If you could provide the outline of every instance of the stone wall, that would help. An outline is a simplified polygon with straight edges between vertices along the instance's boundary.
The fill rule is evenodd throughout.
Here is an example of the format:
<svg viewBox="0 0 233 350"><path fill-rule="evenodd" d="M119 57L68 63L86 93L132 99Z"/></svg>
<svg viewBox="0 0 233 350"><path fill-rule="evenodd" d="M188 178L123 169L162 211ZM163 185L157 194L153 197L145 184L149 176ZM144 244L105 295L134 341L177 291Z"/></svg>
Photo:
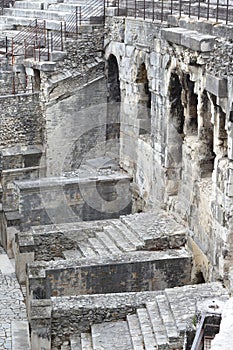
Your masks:
<svg viewBox="0 0 233 350"><path fill-rule="evenodd" d="M171 288L178 285L182 286L190 283L191 263L191 258L185 251L173 250L172 253L166 252L138 252L132 253L129 257L122 255L119 260L113 258L83 259L69 261L49 262L50 263L36 262L28 265L27 276L27 289L29 304L30 299L48 299L53 296L62 296L88 294L97 294L162 290L166 288ZM176 280L179 275L179 281Z"/></svg>
<svg viewBox="0 0 233 350"><path fill-rule="evenodd" d="M208 34L208 27L211 34L216 29L200 24L196 27L186 20L182 29L182 21L173 22L181 27L166 28L167 24L152 23L138 19L114 17L109 19L108 34L110 41L106 41L105 52L106 60L113 54L118 62L121 93L121 139L120 164L134 179L133 191L134 201L134 210L145 210L150 206L161 205L172 211L178 219L189 228L191 248L196 247L194 256L198 255L197 250L203 257L197 260L196 267L203 275L205 280L211 280L220 275L222 279L227 276L229 265L232 261L231 222L232 199L231 186L232 151L232 87L231 76L226 80L224 67L217 69L222 56L222 40ZM227 44L228 51L232 49L232 44ZM197 28L200 32L189 31ZM218 27L219 34L222 28Z"/></svg>
<svg viewBox="0 0 233 350"><path fill-rule="evenodd" d="M18 199L19 203L19 212L21 216L21 225L23 230L32 225L39 225L44 224L92 220L97 220L111 218L130 213L131 209L130 177L120 173L115 173L114 178L111 176L87 177L83 178L77 177L66 178L64 177L47 179L43 178L39 180L16 182L16 190L15 195ZM108 199L99 191L105 189Z"/></svg>
<svg viewBox="0 0 233 350"><path fill-rule="evenodd" d="M93 158L96 154L103 155L107 152L105 143L106 133L106 105L107 97L106 82L104 76L103 45L103 39L104 33L103 26L94 25L92 26L82 26L81 31L78 38L67 38L65 45L66 54L63 60L57 62L56 72L41 72L41 88L46 104L45 110L46 128L46 156L47 176L61 175L65 171L69 171L79 167L84 158Z"/></svg>
<svg viewBox="0 0 233 350"><path fill-rule="evenodd" d="M39 98L39 94L35 92L35 94L1 97L0 102L1 100L1 127L0 146L4 148L22 145L43 144L44 125L44 121L41 110L40 105Z"/></svg>
<svg viewBox="0 0 233 350"><path fill-rule="evenodd" d="M130 293L115 294L103 295L93 295L70 297L52 298L52 300L32 300L31 316L32 338L32 346L34 345L35 349L39 349L38 345L44 342L44 349L57 349L65 339L69 341L69 335L74 332L78 334L89 331L91 324L114 320L124 319L127 314L133 314L137 308L145 305L145 302L153 301L155 297L160 292L149 292L135 293Z"/></svg>

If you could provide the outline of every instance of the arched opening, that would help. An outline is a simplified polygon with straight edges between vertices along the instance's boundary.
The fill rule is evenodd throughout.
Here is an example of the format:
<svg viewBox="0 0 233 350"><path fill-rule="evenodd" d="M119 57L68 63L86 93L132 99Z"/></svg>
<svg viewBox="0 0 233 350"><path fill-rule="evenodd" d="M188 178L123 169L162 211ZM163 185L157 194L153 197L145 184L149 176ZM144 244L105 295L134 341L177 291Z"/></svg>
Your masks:
<svg viewBox="0 0 233 350"><path fill-rule="evenodd" d="M178 75L176 73L172 73L171 75L169 87L169 92L170 110L170 114L172 123L177 132L183 137L184 129L184 108L182 104L181 96L182 92L182 86L179 79Z"/></svg>
<svg viewBox="0 0 233 350"><path fill-rule="evenodd" d="M193 135L193 136L198 134L198 126L197 109L198 99L197 94L194 93L195 82L194 84L194 82L190 80L190 76L188 73L185 77L186 97L186 115L185 130L185 134L188 135Z"/></svg>
<svg viewBox="0 0 233 350"><path fill-rule="evenodd" d="M200 154L199 153L200 175L202 177L211 177L214 166L215 153L214 152L214 128L212 122L211 103L211 99L214 105L216 101L216 97L212 96L210 101L205 90L201 97L201 103L202 107L201 112L202 121L202 125L199 129L199 140L201 144L200 150L202 150Z"/></svg>
<svg viewBox="0 0 233 350"><path fill-rule="evenodd" d="M40 75L40 71L38 69L34 69L34 82L33 91L40 91L41 80Z"/></svg>
<svg viewBox="0 0 233 350"><path fill-rule="evenodd" d="M107 61L107 80L108 94L107 103L108 101L107 108L107 117L106 136L106 140L117 139L118 141L120 134L120 110L121 94L120 90L119 71L118 64L117 60L115 56L111 54Z"/></svg>
<svg viewBox="0 0 233 350"><path fill-rule="evenodd" d="M141 135L150 134L151 130L151 93L149 89L149 83L145 63L142 63L139 68L136 80L138 95L138 108L139 130L139 135Z"/></svg>
<svg viewBox="0 0 233 350"><path fill-rule="evenodd" d="M179 78L177 74L173 72L170 78L169 89L169 93L170 111L169 118L167 126L166 155L165 161L166 167L166 191L169 196L173 196L178 194L182 173L182 151L184 135L184 108L182 104L182 86Z"/></svg>

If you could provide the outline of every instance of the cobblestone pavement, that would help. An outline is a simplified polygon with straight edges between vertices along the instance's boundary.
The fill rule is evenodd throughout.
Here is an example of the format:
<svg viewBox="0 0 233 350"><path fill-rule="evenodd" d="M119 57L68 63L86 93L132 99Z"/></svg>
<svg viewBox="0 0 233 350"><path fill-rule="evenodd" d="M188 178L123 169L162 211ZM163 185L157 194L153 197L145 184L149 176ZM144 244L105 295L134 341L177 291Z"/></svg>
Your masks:
<svg viewBox="0 0 233 350"><path fill-rule="evenodd" d="M14 320L26 320L26 307L23 300L24 299L18 282L15 273L14 268L7 255L4 250L0 246L0 350L7 350L12 348L11 328L11 322Z"/></svg>

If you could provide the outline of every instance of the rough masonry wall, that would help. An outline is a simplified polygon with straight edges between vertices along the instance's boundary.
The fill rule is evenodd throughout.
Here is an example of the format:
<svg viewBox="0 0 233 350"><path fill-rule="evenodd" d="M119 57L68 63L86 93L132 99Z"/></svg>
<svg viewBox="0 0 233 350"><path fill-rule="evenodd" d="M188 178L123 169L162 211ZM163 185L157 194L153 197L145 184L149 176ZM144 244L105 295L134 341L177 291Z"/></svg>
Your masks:
<svg viewBox="0 0 233 350"><path fill-rule="evenodd" d="M213 37L204 37L199 33L190 36L184 28L163 29L161 25L140 20L117 18L109 19L109 37L113 40L106 43L106 58L113 54L118 61L121 92L121 166L134 177L133 191L135 210L144 209L151 205L161 205L173 211L177 218L189 228L190 236L190 246L196 257L197 270L201 271L207 281L219 276L226 277L228 272L228 263L232 259L231 224L232 196L231 183L232 156L230 152L232 142L231 127L232 89L229 89L231 78L227 82L225 77L215 77L212 67L216 63L212 54L221 56L220 50L222 39L217 40ZM212 49L216 43L217 53Z"/></svg>
<svg viewBox="0 0 233 350"><path fill-rule="evenodd" d="M81 28L82 32L80 33L78 38L68 38L65 44L66 54L63 61L57 62L56 72L41 72L41 89L44 95L46 127L46 154L47 176L60 175L65 172L79 167L84 158L93 158L96 154L103 153L106 129L106 103L107 97L106 82L104 76L103 45L103 41L104 33L103 26L94 25ZM98 150L91 150L96 147L102 148L102 151ZM78 161L76 165L76 158Z"/></svg>
<svg viewBox="0 0 233 350"><path fill-rule="evenodd" d="M43 135L44 121L41 110L39 99L39 93L34 94L22 95L15 96L1 97L0 101L1 125L0 146L3 148L7 148L22 145L22 146L38 144L43 144Z"/></svg>

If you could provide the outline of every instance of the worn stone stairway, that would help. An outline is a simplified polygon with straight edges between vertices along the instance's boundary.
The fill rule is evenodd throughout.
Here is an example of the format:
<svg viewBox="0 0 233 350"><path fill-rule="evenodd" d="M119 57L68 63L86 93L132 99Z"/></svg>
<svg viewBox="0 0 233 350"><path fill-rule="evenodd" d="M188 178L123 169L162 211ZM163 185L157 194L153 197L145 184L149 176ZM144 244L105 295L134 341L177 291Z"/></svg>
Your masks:
<svg viewBox="0 0 233 350"><path fill-rule="evenodd" d="M144 307L137 308L136 313L128 314L124 320L119 320L91 325L89 333L82 333L79 335L72 334L69 341L62 345L61 349L66 350L128 350L179 350L183 349L183 344L186 331L194 329L194 319L197 308L205 301L205 307L210 308L210 311L214 303L218 304L226 301L228 297L226 292L219 283L207 283L209 284L194 285L167 289L154 297L154 301L146 302Z"/></svg>
<svg viewBox="0 0 233 350"><path fill-rule="evenodd" d="M69 261L79 261L91 260L96 263L112 259L116 261L135 259L138 256L150 258L151 254L164 256L179 257L186 256L184 246L186 242L186 230L165 212L161 210L154 210L149 212L122 216L118 219L114 219L101 221L69 223L63 224L35 226L26 232L18 232L15 246L18 278L22 283L25 279L25 260L32 263L32 254L33 252L35 261L48 261L52 259L63 259Z"/></svg>
<svg viewBox="0 0 233 350"><path fill-rule="evenodd" d="M108 256L130 252L137 250L160 250L181 248L186 243L186 237L185 230L170 217L170 219L162 210L160 213L156 212L143 213L126 216L122 216L119 220L109 220L103 227L102 231L96 230L95 237L91 237L80 243L78 247L81 254L80 257ZM77 255L76 251L74 251L74 257Z"/></svg>
<svg viewBox="0 0 233 350"><path fill-rule="evenodd" d="M51 30L58 29L60 26L61 21L65 21L69 20L71 14L75 12L75 10L78 6L83 8L83 18L87 13L87 7L88 9L88 16L90 17L92 12L94 17L98 10L103 7L102 2L97 0L93 1L87 0L71 1L67 2L55 0L51 1L35 1L16 1L13 7L7 8L4 9L3 14L0 18L0 29L3 30L8 29L12 29L16 26L22 27L27 26L36 19L46 20L46 28Z"/></svg>

